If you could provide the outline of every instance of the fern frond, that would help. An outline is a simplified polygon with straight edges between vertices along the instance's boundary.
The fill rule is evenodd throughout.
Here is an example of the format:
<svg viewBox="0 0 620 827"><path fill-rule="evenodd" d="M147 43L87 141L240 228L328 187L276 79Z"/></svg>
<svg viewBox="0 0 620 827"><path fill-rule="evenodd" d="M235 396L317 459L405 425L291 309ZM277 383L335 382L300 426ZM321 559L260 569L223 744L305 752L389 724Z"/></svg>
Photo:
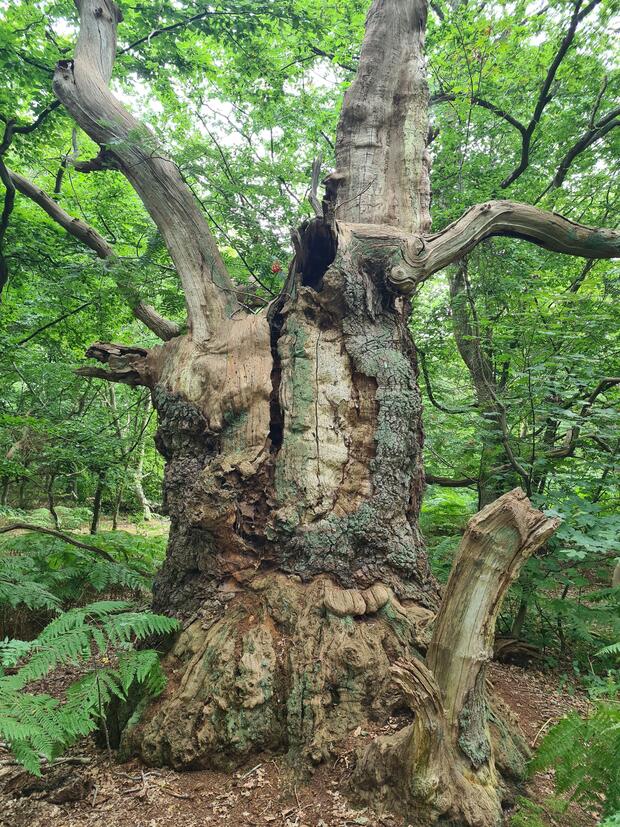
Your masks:
<svg viewBox="0 0 620 827"><path fill-rule="evenodd" d="M51 760L79 738L93 731L105 714L107 706L113 698L125 699L132 684L141 684L144 696L155 697L165 687L165 677L161 669L158 654L152 650L135 651L130 646L131 641L151 635L174 631L178 625L175 620L148 612L139 612L128 601L99 601L94 603L62 613L45 628L36 640L26 644L21 641L4 641L0 646L0 658L3 650L9 658L18 654L27 661L12 675L0 676L0 739L6 741L15 756L30 772L38 773L40 755ZM68 688L63 704L46 694L25 691L29 683L42 677L63 664L89 661L95 652L104 653L114 648L117 658L117 667L91 669Z"/></svg>
<svg viewBox="0 0 620 827"><path fill-rule="evenodd" d="M597 802L601 796L605 799L608 813L620 808L620 703L600 702L589 716L581 719L574 711L552 728L542 742L537 753L530 766L532 771L553 768L555 772L555 782L558 792L570 794L571 798L581 802Z"/></svg>
<svg viewBox="0 0 620 827"><path fill-rule="evenodd" d="M595 656L618 655L620 656L620 641L619 641L607 646L600 650L595 653Z"/></svg>

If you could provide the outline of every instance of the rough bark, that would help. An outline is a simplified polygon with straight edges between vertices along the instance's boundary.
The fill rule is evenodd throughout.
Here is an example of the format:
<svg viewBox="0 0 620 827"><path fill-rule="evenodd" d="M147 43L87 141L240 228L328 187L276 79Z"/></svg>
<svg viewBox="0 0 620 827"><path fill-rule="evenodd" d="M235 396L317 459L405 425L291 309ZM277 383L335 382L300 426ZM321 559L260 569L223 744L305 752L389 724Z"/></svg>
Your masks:
<svg viewBox="0 0 620 827"><path fill-rule="evenodd" d="M375 0L370 11L359 76L345 97L338 134L336 171L327 179L324 216L302 225L287 285L269 308L254 315L238 312L234 291L201 213L172 162L153 151L153 137L117 102L108 89L120 16L112 0L78 0L81 26L75 60L59 63L53 87L69 111L133 184L167 243L186 294L189 331L150 350L98 342L87 353L103 366L83 368L84 375L149 387L158 416L157 447L165 458L164 505L172 519L167 558L154 588L154 608L179 616L185 627L166 657L169 687L154 707L137 710L122 736L124 747L150 762L189 767L232 765L262 748L286 750L316 761L328 756L335 742L370 716L383 716L409 696L418 699L417 739L408 736L395 758L393 779L408 777L406 789L425 788L428 818L451 810L449 785L455 778L465 802L482 783L490 812L498 802L492 756L467 774L455 740L457 700L445 711L443 676L429 677L427 667L405 668L395 689L389 664L419 656L429 643L429 623L439 603L439 592L428 566L417 522L423 486L421 409L415 351L408 332L406 292L492 234L518 235L552 249L600 258L619 255L620 234L581 227L554 215L508 201L476 206L443 232L429 236L426 92L422 50L426 9L423 0ZM459 571L471 582L451 587L447 612L460 611L468 599L478 601L479 615L463 617L471 633L484 642L495 617L487 596L501 597L510 576L486 563L484 542L474 559L471 546ZM519 528L534 530L516 493L512 527L497 542L518 556L505 562L510 574L533 539L519 535ZM480 664L468 661L462 649L463 677L472 722L482 718ZM474 562L483 570L491 591L475 591ZM498 528L488 514L480 531ZM437 642L434 657L439 665L443 650ZM503 560L495 548L489 563ZM439 744L434 726L447 735Z"/></svg>
<svg viewBox="0 0 620 827"><path fill-rule="evenodd" d="M527 558L551 536L558 523L531 507L522 489L514 489L471 518L458 551L434 629L425 664L419 661L400 661L393 669L394 677L405 693L415 714L414 724L393 735L375 739L361 758L356 771L358 785L371 796L406 812L409 823L416 825L438 824L478 827L495 827L501 823L501 779L496 763L490 723L498 721L487 699L485 668L493 653L495 623L504 595Z"/></svg>
<svg viewBox="0 0 620 827"><path fill-rule="evenodd" d="M317 289L304 285L306 274L297 271L286 301L266 312L234 323L197 353L193 343L183 336L148 354L109 357L134 360L129 373L137 376L145 362L159 419L157 446L166 458L164 505L172 520L167 560L155 584L154 608L175 613L189 624L167 659L168 671L178 677L145 722L124 736L125 748L136 750L149 762L189 766L229 766L258 748L286 749L318 761L348 730L402 702L389 680L389 663L428 644L427 627L439 600L437 587L430 574L417 522L422 486L420 406L415 360L400 300L383 290L382 274L360 271L344 244Z"/></svg>

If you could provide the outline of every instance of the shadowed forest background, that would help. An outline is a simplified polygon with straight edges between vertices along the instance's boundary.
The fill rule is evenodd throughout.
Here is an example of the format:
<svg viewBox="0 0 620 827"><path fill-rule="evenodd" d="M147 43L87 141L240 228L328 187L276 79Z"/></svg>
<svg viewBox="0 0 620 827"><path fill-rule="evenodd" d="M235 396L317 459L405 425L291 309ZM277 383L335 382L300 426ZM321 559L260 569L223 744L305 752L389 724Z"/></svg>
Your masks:
<svg viewBox="0 0 620 827"><path fill-rule="evenodd" d="M140 319L150 312L184 333L187 313L176 269L160 233L114 161L78 127L52 94L55 64L71 61L79 25L69 0L0 3L0 178L4 184L0 236L0 784L7 823L120 824L128 800L136 822L170 824L207 814L216 823L305 825L390 824L344 804L353 745L349 743L303 787L283 779L285 768L262 756L236 772L233 788L216 775L152 774L150 794L142 765L130 764L122 780L110 755L119 742L105 711L141 684L154 698L166 684L155 649L179 627L176 620L150 608L152 583L166 556L169 505L162 493L165 460L156 448L157 415L148 388L101 381L84 355L93 343L110 342L141 349L162 343ZM419 520L432 572L445 585L466 524L477 511L518 486L545 515L562 519L559 529L525 564L498 613L491 680L521 722L534 759L506 808L506 825L620 825L620 274L617 261L563 256L508 236L487 239L414 291L407 323L415 344L423 406L425 491ZM335 133L344 93L357 71L368 3L291 1L144 2L123 2L112 90L156 136L151 152L173 158L211 228L243 310L257 314L279 295L301 241L298 228L314 220L318 182L335 169ZM620 69L617 62L620 7L616 0L466 3L436 1L429 10L427 32L433 232L455 221L470 205L497 199L525 202L592 227L617 228L620 202ZM393 730L402 724L403 709L395 709ZM334 798L320 798L335 777ZM377 734L358 727L350 739ZM269 810L276 793L288 802Z"/></svg>

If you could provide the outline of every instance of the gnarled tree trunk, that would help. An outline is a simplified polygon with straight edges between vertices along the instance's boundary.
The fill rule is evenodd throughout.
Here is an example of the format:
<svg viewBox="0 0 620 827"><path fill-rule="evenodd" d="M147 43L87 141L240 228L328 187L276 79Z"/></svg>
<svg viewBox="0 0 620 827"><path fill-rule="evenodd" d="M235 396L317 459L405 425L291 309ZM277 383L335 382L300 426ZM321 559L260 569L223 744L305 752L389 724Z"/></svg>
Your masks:
<svg viewBox="0 0 620 827"><path fill-rule="evenodd" d="M434 627L425 663L418 660L401 661L392 668L396 680L405 693L415 717L413 724L394 735L381 737L370 744L356 770L358 786L371 797L407 813L410 824L476 825L480 827L494 827L501 823L502 768L505 757L497 753L502 740L501 720L487 695L485 667L492 656L496 618L506 591L527 558L551 535L559 523L531 507L522 489L516 489L487 506L470 520L459 548Z"/></svg>
<svg viewBox="0 0 620 827"><path fill-rule="evenodd" d="M620 255L619 234L589 229L528 206L502 201L478 205L441 232L429 236L428 119L423 50L426 0L373 0L357 76L345 96L336 143L337 169L326 181L324 215L300 227L297 253L281 295L265 310L254 315L243 311L201 211L172 162L153 150L154 138L118 102L109 90L120 12L112 0L77 0L82 25L74 60L58 64L54 90L81 127L100 145L107 162L129 178L166 242L184 289L188 315L187 334L149 309L140 316L165 342L157 349L98 343L87 354L107 366L83 368L82 374L149 387L158 416L157 446L165 458L164 500L172 522L167 557L155 584L154 607L181 618L184 628L165 659L170 680L164 695L124 732L124 744L150 762L192 767L233 765L255 749L280 749L320 761L340 738L370 716L384 714L408 692L393 685L390 663L418 656L429 645L431 620L439 606L439 589L429 570L417 522L423 486L421 410L415 353L407 328L408 292L492 234L516 235L556 251L599 257ZM451 733L439 749L431 738L420 772L426 783L434 761L448 780L454 755L454 709L439 713L442 674L451 675L450 654L436 647L434 684L417 727L427 718ZM403 772L417 773L419 744L411 742L401 760ZM459 776L463 795L474 796L480 779L463 771ZM87 243L108 255L93 230L79 228ZM469 707L484 729L480 704L473 696ZM430 797L426 824L443 808ZM35 199L54 218L54 208L40 191ZM497 783L487 758L487 788ZM63 212L62 225L75 232ZM455 598L442 611L451 613Z"/></svg>

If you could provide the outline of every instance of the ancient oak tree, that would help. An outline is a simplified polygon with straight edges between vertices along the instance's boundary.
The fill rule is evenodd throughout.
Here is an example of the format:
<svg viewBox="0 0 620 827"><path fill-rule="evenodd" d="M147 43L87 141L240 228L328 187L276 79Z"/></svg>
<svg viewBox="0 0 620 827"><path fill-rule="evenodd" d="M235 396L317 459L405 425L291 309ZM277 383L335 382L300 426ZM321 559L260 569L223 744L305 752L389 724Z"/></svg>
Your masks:
<svg viewBox="0 0 620 827"><path fill-rule="evenodd" d="M87 353L102 365L82 368L83 375L149 387L158 416L157 446L166 461L163 497L172 522L166 561L155 585L154 607L183 619L184 629L165 658L170 680L164 696L122 733L122 744L148 761L181 767L230 766L257 749L286 750L317 762L328 756L335 742L367 719L408 703L417 711L414 724L390 742L376 741L358 764L358 788L408 811L412 824L497 824L500 817L501 779L513 771L518 751L503 720L485 697L484 669L500 599L526 555L546 539L555 524L531 508L521 491L511 492L472 520L443 601L429 569L417 521L423 488L421 407L415 349L408 330L409 295L434 274L494 235L515 236L559 253L595 258L620 257L620 233L583 226L525 204L497 200L474 206L450 226L431 234L428 96L424 57L426 0L373 0L357 73L345 96L335 143L336 169L326 178L322 214L299 228L288 278L280 296L256 314L243 307L202 212L172 160L165 157L151 133L118 101L110 89L121 11L112 0L77 0L81 25L73 59L57 64L53 91L77 123L101 148L99 162L124 174L136 190L168 248L184 291L188 322L183 331L132 296L133 312L163 340L152 349L97 342ZM114 250L90 228L71 222L55 202L27 181L13 175L13 186L106 259Z"/></svg>

